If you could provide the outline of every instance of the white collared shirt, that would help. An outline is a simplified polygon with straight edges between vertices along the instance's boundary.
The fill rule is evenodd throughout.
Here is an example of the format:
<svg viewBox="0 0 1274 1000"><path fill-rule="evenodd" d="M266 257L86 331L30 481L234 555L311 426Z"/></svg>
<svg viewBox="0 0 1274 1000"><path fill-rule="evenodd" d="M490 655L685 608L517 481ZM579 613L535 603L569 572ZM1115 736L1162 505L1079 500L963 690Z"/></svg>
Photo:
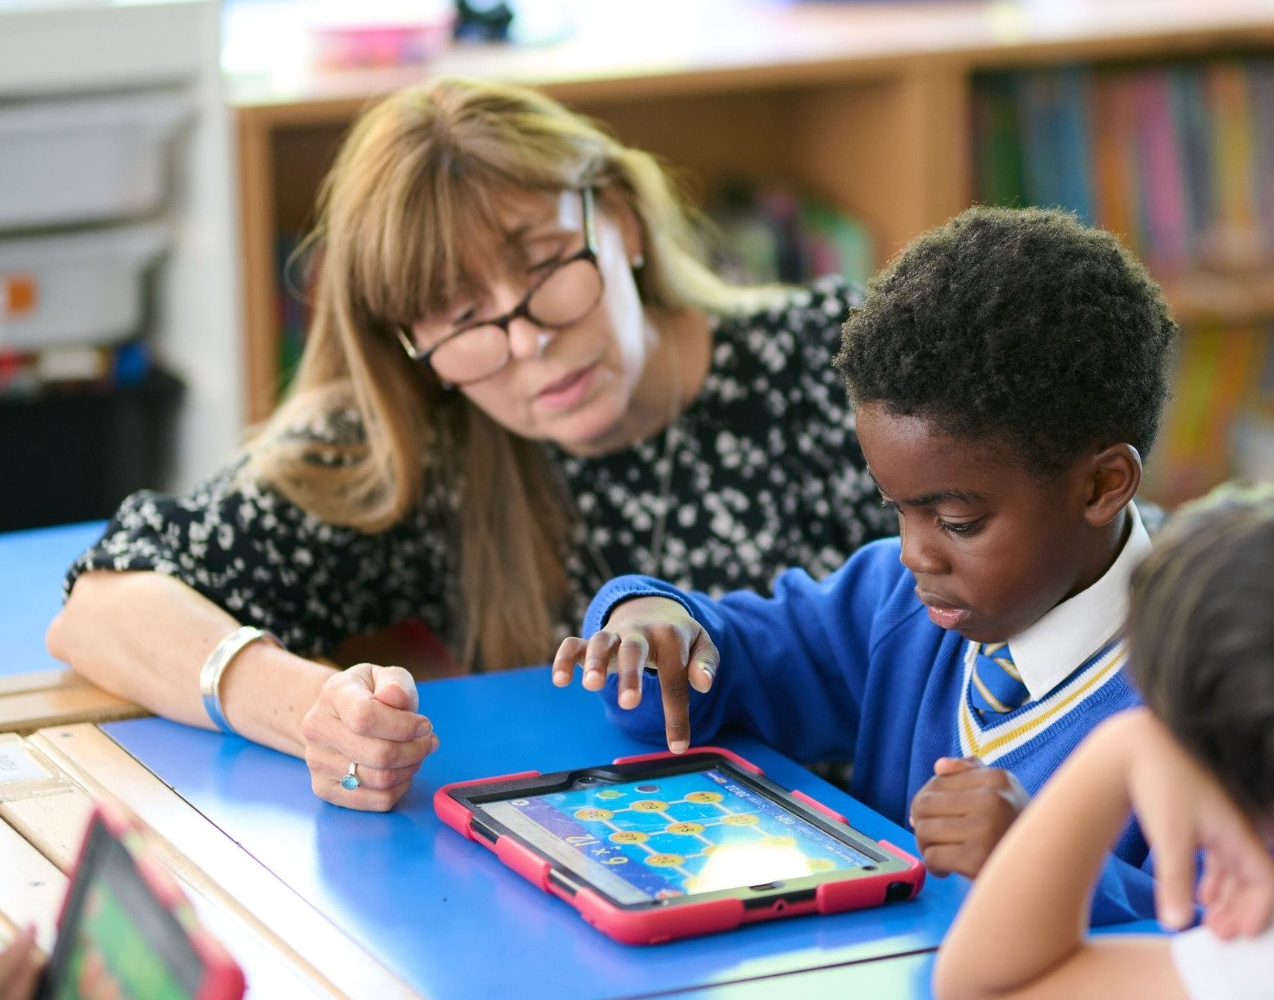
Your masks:
<svg viewBox="0 0 1274 1000"><path fill-rule="evenodd" d="M1128 609L1128 590L1133 570L1150 551L1152 544L1134 502L1127 507L1132 517L1131 531L1119 555L1104 575L1091 586L1055 607L1018 635L1008 640L1009 651L1032 700L1038 700L1055 688L1079 667L1111 641L1123 629Z"/></svg>

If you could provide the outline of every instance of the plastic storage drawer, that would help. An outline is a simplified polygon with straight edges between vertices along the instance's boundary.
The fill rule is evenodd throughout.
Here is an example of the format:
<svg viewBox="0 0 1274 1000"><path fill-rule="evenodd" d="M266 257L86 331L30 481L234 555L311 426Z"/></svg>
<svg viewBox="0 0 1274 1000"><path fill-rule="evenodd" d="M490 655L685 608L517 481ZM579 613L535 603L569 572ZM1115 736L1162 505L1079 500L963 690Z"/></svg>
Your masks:
<svg viewBox="0 0 1274 1000"><path fill-rule="evenodd" d="M139 329L144 317L146 271L164 251L169 241L167 228L161 223L144 223L92 231L15 239L0 239L0 351L34 351L71 344L106 344L131 335Z"/></svg>
<svg viewBox="0 0 1274 1000"><path fill-rule="evenodd" d="M0 107L0 231L125 219L151 213L162 206L167 189L167 141L194 111L189 97L179 92L158 92L27 101Z"/></svg>

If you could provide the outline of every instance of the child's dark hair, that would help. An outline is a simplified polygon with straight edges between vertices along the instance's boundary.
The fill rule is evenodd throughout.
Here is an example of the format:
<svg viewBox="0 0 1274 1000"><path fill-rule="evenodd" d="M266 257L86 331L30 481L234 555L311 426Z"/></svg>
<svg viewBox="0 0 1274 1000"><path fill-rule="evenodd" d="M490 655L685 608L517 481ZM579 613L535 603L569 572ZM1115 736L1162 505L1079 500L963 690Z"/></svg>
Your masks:
<svg viewBox="0 0 1274 1000"><path fill-rule="evenodd" d="M1133 576L1128 630L1133 675L1149 707L1253 816L1267 816L1274 807L1274 571L1274 487L1226 488L1177 513Z"/></svg>
<svg viewBox="0 0 1274 1000"><path fill-rule="evenodd" d="M953 436L971 440L997 439L1018 451L1032 472L1043 477L1066 469L1086 448L1129 442L1145 459L1157 433L1177 330L1157 285L1112 234L1082 226L1073 215L1059 210L977 207L914 239L871 283L867 296L846 322L837 363L855 406L878 402L892 415L924 417Z"/></svg>

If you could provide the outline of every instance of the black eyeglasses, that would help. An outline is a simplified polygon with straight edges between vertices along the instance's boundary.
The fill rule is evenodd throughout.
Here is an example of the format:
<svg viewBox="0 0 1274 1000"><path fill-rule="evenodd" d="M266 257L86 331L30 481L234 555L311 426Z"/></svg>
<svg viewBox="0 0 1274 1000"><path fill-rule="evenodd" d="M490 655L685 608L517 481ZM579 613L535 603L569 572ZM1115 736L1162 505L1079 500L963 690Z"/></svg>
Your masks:
<svg viewBox="0 0 1274 1000"><path fill-rule="evenodd" d="M430 367L440 379L453 385L472 383L496 374L507 364L511 356L509 327L514 319L523 318L547 331L559 332L583 320L600 302L605 284L598 263L598 248L594 218L594 190L589 188L580 189L585 246L576 253L554 264L533 282L517 305L502 316L474 321L460 325L431 347L422 350L416 347L407 331L399 328L398 337L409 357Z"/></svg>

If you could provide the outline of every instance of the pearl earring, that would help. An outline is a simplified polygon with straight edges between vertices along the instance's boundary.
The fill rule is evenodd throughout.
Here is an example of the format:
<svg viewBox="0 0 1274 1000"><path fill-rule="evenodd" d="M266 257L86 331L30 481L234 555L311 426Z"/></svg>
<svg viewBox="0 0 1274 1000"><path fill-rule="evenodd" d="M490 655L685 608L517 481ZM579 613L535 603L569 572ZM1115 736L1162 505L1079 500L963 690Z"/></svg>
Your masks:
<svg viewBox="0 0 1274 1000"><path fill-rule="evenodd" d="M639 270L644 267L645 263L644 255L639 252L631 259L631 268L634 270Z"/></svg>

